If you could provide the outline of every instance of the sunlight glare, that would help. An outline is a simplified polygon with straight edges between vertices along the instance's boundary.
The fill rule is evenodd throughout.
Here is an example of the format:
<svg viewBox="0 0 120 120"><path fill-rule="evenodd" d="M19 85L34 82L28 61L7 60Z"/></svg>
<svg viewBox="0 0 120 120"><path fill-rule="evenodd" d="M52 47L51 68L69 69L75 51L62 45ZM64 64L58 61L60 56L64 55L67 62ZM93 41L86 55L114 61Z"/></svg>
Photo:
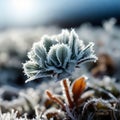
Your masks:
<svg viewBox="0 0 120 120"><path fill-rule="evenodd" d="M32 12L35 11L35 6L36 8L35 4L35 0L11 0L10 5L9 5L11 9L12 14L12 18L13 17L17 20L21 21L26 19L30 19L34 16L31 15L35 14Z"/></svg>

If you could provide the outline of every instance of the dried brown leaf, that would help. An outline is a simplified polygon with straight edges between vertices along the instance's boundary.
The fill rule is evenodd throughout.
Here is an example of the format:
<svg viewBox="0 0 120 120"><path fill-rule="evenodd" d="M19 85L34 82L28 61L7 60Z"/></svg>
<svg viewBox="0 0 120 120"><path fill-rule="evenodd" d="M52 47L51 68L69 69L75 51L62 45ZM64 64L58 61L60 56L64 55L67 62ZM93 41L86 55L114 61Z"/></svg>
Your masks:
<svg viewBox="0 0 120 120"><path fill-rule="evenodd" d="M86 78L85 77L81 77L77 79L73 82L72 86L72 90L74 102L77 102L80 96L85 89L86 87Z"/></svg>

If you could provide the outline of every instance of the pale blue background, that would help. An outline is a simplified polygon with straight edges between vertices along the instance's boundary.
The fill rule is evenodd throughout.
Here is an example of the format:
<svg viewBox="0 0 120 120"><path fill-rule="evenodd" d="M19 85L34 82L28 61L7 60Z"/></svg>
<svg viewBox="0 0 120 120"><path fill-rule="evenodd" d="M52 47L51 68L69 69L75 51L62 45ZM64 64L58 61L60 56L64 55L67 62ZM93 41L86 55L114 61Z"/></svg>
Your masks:
<svg viewBox="0 0 120 120"><path fill-rule="evenodd" d="M13 16L12 18L13 11L10 10L9 5L11 0L0 0L0 28L10 27L17 26L35 26L47 24L54 24L68 22L70 21L75 22L75 20L80 20L84 22L84 21L94 20L94 18L100 18L100 19L105 16L112 17L116 17L120 18L120 0L33 0L36 2L36 6L32 13L31 14L29 19L24 19L17 21Z"/></svg>

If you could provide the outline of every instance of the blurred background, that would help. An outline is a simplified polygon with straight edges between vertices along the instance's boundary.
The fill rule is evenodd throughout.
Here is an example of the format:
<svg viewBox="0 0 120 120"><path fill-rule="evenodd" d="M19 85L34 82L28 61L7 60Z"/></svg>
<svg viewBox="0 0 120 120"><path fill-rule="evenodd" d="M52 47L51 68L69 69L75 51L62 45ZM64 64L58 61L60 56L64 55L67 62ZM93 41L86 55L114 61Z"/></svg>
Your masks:
<svg viewBox="0 0 120 120"><path fill-rule="evenodd" d="M95 42L95 49L96 53L100 60L95 64L87 65L80 71L76 70L74 75L75 77L81 74L86 74L90 79L91 77L98 78L101 80L107 75L111 81L113 78L116 82L120 82L120 63L119 65L120 59L120 0L76 0L72 1L68 0L12 0L0 0L0 95L1 99L8 100L12 100L10 99L16 98L18 93L13 94L14 92L22 89L26 89L30 87L34 88L42 81L35 81L25 84L26 77L23 72L22 63L29 59L27 57L27 53L31 48L34 41L39 41L44 34L52 35L60 33L62 28L69 28L67 29L75 28L81 40L82 38L86 44L91 41ZM8 91L11 92L9 95L14 95L8 97Z"/></svg>
<svg viewBox="0 0 120 120"><path fill-rule="evenodd" d="M80 26L82 23L89 22L94 25L101 25L101 24L103 21L112 17L116 18L119 22L120 18L120 1L118 0L98 0L100 1L92 0L73 0L75 1L63 0L59 1L53 0L47 0L42 1L38 0L0 0L0 28L1 30L19 27L21 28L32 27L49 26L54 25L59 26L63 28L67 28L76 27Z"/></svg>

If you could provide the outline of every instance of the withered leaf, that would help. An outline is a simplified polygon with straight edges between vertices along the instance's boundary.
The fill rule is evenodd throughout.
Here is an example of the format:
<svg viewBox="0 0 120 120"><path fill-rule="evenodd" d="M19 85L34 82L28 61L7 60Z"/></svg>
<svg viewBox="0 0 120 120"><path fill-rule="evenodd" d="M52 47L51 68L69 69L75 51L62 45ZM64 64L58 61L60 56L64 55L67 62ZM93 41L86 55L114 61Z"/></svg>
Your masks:
<svg viewBox="0 0 120 120"><path fill-rule="evenodd" d="M85 89L86 87L86 83L85 79L87 79L85 77L81 77L77 79L73 82L72 86L72 90L74 102L77 102L80 96Z"/></svg>

